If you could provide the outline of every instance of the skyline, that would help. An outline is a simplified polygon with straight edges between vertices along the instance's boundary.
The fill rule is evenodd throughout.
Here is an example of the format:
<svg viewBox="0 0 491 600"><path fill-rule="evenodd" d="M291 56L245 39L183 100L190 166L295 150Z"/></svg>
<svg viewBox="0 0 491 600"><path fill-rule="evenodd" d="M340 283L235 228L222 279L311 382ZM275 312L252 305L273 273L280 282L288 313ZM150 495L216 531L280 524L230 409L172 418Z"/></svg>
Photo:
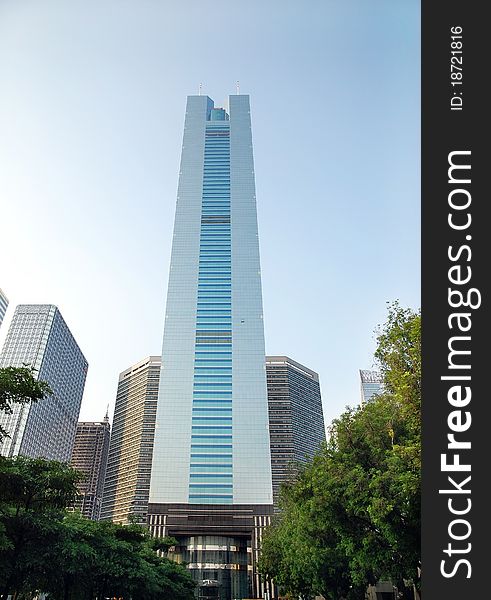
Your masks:
<svg viewBox="0 0 491 600"><path fill-rule="evenodd" d="M214 17L191 1L169 11L152 3L125 2L114 14L112 1L97 9L93 3L74 2L69 6L0 3L0 82L4 91L0 100L0 191L3 201L0 225L0 285L11 301L0 334L3 343L16 304L51 302L59 307L90 364L80 420L101 420L109 403L113 413L119 372L146 356L160 354L162 329L185 98L203 84L202 93L219 101L240 82L240 91L251 96L267 354L287 355L319 372L326 425L348 405L359 403L359 370L373 367L373 328L385 320L386 302L399 298L403 305L419 307L419 7L416 2L400 3L311 3L312 10L296 13L292 3L276 3L263 7L260 21L241 8L230 7L221 19L235 27L223 28L219 40L202 34L213 33ZM213 68L218 55L222 69ZM189 6L196 11L186 19Z"/></svg>

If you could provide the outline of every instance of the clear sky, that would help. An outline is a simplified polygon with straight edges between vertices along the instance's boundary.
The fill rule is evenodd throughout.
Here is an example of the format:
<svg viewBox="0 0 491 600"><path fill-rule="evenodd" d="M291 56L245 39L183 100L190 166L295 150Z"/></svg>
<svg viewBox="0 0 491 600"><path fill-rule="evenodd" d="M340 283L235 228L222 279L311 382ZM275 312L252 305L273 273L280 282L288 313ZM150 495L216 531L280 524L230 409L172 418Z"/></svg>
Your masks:
<svg viewBox="0 0 491 600"><path fill-rule="evenodd" d="M398 299L405 306L420 307L420 45L419 0L249 0L204 2L195 0L0 0L0 284L11 303L0 331L2 344L16 303L56 303L90 364L80 418L84 420L102 420L108 403L112 414L119 372L150 354L160 353L186 95L198 93L198 86L221 106L240 80L240 92L251 96L267 354L286 354L320 373L326 423L360 400L358 369L373 367L374 328L386 318L386 302Z"/></svg>

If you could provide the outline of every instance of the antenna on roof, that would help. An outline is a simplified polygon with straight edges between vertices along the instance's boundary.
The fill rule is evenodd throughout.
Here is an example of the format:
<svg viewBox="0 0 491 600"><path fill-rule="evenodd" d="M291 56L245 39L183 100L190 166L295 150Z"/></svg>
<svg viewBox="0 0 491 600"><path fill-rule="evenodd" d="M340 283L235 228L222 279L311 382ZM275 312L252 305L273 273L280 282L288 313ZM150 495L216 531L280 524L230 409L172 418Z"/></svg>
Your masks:
<svg viewBox="0 0 491 600"><path fill-rule="evenodd" d="M239 95L240 91L239 81L237 79L236 84L236 94Z"/></svg>
<svg viewBox="0 0 491 600"><path fill-rule="evenodd" d="M106 422L109 422L108 409L109 411L109 403L107 406L106 414L104 418L105 423Z"/></svg>
<svg viewBox="0 0 491 600"><path fill-rule="evenodd" d="M199 86L198 95L201 96L202 87L202 83L199 83Z"/></svg>

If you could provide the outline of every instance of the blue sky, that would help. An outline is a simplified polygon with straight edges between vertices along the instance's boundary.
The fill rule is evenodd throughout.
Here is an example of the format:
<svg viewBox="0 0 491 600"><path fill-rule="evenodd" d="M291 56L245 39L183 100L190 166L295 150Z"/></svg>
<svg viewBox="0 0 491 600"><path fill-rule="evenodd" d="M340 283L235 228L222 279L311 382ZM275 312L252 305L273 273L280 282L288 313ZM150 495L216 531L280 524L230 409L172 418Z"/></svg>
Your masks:
<svg viewBox="0 0 491 600"><path fill-rule="evenodd" d="M240 92L251 96L267 354L286 354L320 373L326 422L360 401L358 369L373 366L374 328L385 320L387 302L398 298L404 306L420 307L420 45L419 2L412 0L343 0L210 2L147 0L0 0L0 286L12 301L0 333L2 343L16 303L56 303L90 364L80 419L101 420L109 403L112 412L119 372L148 355L160 353L186 95L197 93L200 81L204 92L222 106L240 80Z"/></svg>

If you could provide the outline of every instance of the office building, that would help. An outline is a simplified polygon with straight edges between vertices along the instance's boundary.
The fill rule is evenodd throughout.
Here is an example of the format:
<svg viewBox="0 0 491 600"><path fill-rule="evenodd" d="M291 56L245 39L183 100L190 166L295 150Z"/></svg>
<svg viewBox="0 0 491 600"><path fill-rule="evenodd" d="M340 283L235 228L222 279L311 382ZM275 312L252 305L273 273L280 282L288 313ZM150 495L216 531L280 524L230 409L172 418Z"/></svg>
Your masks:
<svg viewBox="0 0 491 600"><path fill-rule="evenodd" d="M360 380L361 402L363 404L367 402L375 396L383 392L383 379L381 374L377 371L365 370L360 370Z"/></svg>
<svg viewBox="0 0 491 600"><path fill-rule="evenodd" d="M75 506L84 516L92 520L99 520L100 516L106 468L109 448L110 428L109 420L107 414L102 422L78 422L71 461L72 467L82 472L85 476L78 484L79 494Z"/></svg>
<svg viewBox="0 0 491 600"><path fill-rule="evenodd" d="M9 303L8 299L2 289L0 287L0 327L1 325L3 320Z"/></svg>
<svg viewBox="0 0 491 600"><path fill-rule="evenodd" d="M40 380L48 382L54 394L36 403L19 405L14 405L12 414L0 414L0 425L9 432L10 437L5 438L0 446L0 453L5 456L21 455L44 458L68 462L71 456L88 367L86 360L57 307L53 305L19 305L15 310L0 357L0 367L12 366L17 367L28 365L35 369L35 376Z"/></svg>
<svg viewBox="0 0 491 600"><path fill-rule="evenodd" d="M271 449L272 479L274 500L277 504L280 485L293 476L296 464L308 461L319 449L326 438L318 373L285 356L266 356L266 361Z"/></svg>
<svg viewBox="0 0 491 600"><path fill-rule="evenodd" d="M218 108L208 96L190 96L187 101L165 319L160 383L149 504L149 524L154 535L172 535L180 541L174 552L177 559L186 561L198 583L200 596L213 592L223 600L263 597L265 590L255 569L261 528L269 522L273 509L261 283L249 96L244 95L229 96L229 110Z"/></svg>
<svg viewBox="0 0 491 600"><path fill-rule="evenodd" d="M110 440L101 515L101 520L111 520L116 523L127 524L131 521L146 523L156 412L161 361L159 356L150 356L120 373Z"/></svg>

